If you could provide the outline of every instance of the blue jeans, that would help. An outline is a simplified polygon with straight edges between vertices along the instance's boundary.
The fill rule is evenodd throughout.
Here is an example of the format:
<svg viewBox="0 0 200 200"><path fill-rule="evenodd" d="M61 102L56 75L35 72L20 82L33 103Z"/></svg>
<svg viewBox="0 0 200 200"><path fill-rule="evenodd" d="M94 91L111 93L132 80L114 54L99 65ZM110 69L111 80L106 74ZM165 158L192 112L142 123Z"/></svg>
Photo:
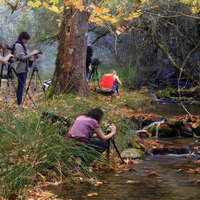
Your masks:
<svg viewBox="0 0 200 200"><path fill-rule="evenodd" d="M18 105L21 105L22 103L23 90L25 86L27 76L27 72L23 72L25 73L19 73L18 76L18 80L17 95L17 101Z"/></svg>
<svg viewBox="0 0 200 200"><path fill-rule="evenodd" d="M113 94L117 88L119 84L116 82L114 82L112 90L111 89L110 93Z"/></svg>
<svg viewBox="0 0 200 200"><path fill-rule="evenodd" d="M95 149L97 151L101 153L103 153L108 147L108 141L92 140L94 141L88 141L87 144L91 147Z"/></svg>

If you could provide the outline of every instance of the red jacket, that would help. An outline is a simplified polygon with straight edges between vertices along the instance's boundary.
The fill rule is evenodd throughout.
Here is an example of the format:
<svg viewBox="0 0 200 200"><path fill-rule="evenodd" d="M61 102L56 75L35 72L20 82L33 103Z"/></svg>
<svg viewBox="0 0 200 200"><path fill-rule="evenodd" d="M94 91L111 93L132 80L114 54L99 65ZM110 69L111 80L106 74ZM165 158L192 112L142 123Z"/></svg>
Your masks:
<svg viewBox="0 0 200 200"><path fill-rule="evenodd" d="M101 87L108 88L112 89L113 87L113 85L115 81L115 79L113 75L104 75L102 81L101 85L99 86Z"/></svg>

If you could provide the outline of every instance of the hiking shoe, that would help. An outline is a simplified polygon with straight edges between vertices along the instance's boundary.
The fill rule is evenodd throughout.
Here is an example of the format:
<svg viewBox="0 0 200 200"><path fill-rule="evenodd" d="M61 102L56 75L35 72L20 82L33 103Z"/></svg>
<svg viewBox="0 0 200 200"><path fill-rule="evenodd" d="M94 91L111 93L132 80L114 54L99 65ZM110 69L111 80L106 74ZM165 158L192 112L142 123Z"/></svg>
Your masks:
<svg viewBox="0 0 200 200"><path fill-rule="evenodd" d="M21 108L26 109L28 108L26 105L22 104L18 106Z"/></svg>

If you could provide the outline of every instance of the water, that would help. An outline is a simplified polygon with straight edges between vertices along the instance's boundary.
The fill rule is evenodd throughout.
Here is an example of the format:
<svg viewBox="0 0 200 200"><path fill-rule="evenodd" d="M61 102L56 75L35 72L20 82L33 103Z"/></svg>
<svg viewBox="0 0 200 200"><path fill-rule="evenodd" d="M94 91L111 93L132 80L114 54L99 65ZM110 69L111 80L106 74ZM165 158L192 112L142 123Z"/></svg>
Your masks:
<svg viewBox="0 0 200 200"><path fill-rule="evenodd" d="M181 105L169 104L164 104L166 105L161 104L157 104L154 106L155 107L145 111L147 112L145 113L151 113L158 114L164 117L178 116L187 114L186 112ZM195 115L199 115L200 113L200 106L194 105L188 105L184 106L186 107L190 114Z"/></svg>
<svg viewBox="0 0 200 200"><path fill-rule="evenodd" d="M199 159L200 156L196 155L189 158L188 155L156 155L150 156L140 163L130 166L136 170L128 172L118 174L110 173L112 172L101 174L102 178L108 182L102 185L96 186L92 186L86 183L81 183L75 184L69 183L59 186L51 187L50 189L61 198L65 200L70 200L68 199L77 200L81 199L100 200L153 200L157 199L168 200L190 200L188 199L196 200L200 200L200 183L194 183L194 180L200 180L200 174L184 174L177 171L180 169L191 168L196 169L200 164L196 164L188 161ZM188 144L196 145L195 139L178 139L175 138L164 141L170 145L174 144L177 146L182 147ZM152 172L156 172L161 178L149 177ZM98 196L94 196L90 197L86 196L91 193L98 193Z"/></svg>
<svg viewBox="0 0 200 200"><path fill-rule="evenodd" d="M61 198L65 200L80 200L84 199L95 200L163 200L200 200L200 174L184 174L177 171L181 169L189 168L196 169L200 164L196 164L188 161L200 159L200 155L195 155L191 157L187 155L155 155L153 156L149 156L140 163L130 166L136 170L119 174L115 174L111 172L107 173L101 174L101 178L107 182L106 184L95 186L85 183L69 183L58 186L52 187L50 189ZM181 106L173 105L157 105L154 109L146 112L159 114L164 117L168 117L187 114ZM187 139L179 138L171 138L163 141L170 146L174 146L178 148L188 146L193 147L199 145L194 138L185 138ZM200 113L200 107L191 105L187 106L189 112L195 115ZM157 178L148 176L153 172L157 173L162 178ZM87 195L93 193L97 193L97 196L88 197Z"/></svg>

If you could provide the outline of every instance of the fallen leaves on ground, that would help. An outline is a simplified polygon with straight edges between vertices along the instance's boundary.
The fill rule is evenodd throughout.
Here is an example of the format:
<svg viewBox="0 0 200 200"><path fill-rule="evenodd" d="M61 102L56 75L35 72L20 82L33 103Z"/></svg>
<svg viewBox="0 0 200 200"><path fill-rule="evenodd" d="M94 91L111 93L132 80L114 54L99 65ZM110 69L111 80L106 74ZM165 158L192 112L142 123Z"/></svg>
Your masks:
<svg viewBox="0 0 200 200"><path fill-rule="evenodd" d="M199 167L195 169L188 168L182 169L180 169L176 172L179 172L187 174L195 174L200 173L200 167Z"/></svg>
<svg viewBox="0 0 200 200"><path fill-rule="evenodd" d="M197 160L193 161L187 161L190 163L195 163L200 164L200 160Z"/></svg>
<svg viewBox="0 0 200 200"><path fill-rule="evenodd" d="M139 181L131 180L127 180L127 182L125 183L132 184L137 184L142 182Z"/></svg>
<svg viewBox="0 0 200 200"><path fill-rule="evenodd" d="M162 178L159 174L155 172L151 172L148 176L149 177L157 178L158 179Z"/></svg>
<svg viewBox="0 0 200 200"><path fill-rule="evenodd" d="M143 148L147 148L160 149L164 149L164 144L161 143L160 140L156 139L152 139L144 140L143 140L138 139L134 141L140 144L140 146L142 146Z"/></svg>
<svg viewBox="0 0 200 200"><path fill-rule="evenodd" d="M196 184L200 184L200 180L192 180L192 183Z"/></svg>
<svg viewBox="0 0 200 200"><path fill-rule="evenodd" d="M86 195L89 197L96 196L98 196L98 193L91 193Z"/></svg>
<svg viewBox="0 0 200 200"><path fill-rule="evenodd" d="M41 189L41 186L39 185L33 188L30 188L28 191L28 200L37 200L35 199L40 200L62 200L56 196L58 195L53 194L51 191Z"/></svg>

